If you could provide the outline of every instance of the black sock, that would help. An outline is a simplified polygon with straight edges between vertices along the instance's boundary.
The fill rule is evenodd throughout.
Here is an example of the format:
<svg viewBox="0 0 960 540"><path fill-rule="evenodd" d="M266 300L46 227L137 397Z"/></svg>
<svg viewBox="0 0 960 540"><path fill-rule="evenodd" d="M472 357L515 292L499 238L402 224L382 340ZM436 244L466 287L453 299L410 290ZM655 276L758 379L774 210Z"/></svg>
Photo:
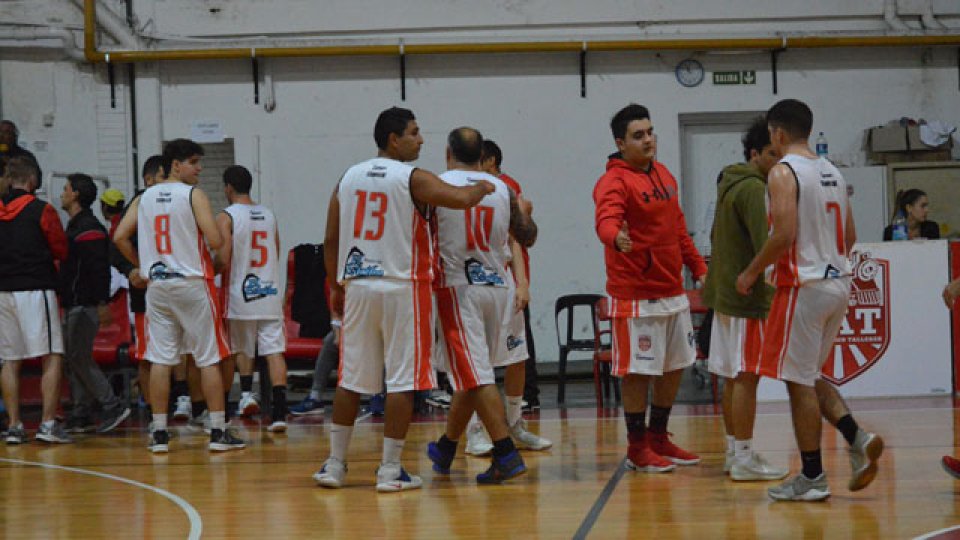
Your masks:
<svg viewBox="0 0 960 540"><path fill-rule="evenodd" d="M802 470L802 474L807 478L812 480L818 478L823 473L821 453L820 449L808 452L801 452Z"/></svg>
<svg viewBox="0 0 960 540"><path fill-rule="evenodd" d="M242 392L251 392L252 390L253 379L253 375L240 375L240 383Z"/></svg>
<svg viewBox="0 0 960 540"><path fill-rule="evenodd" d="M448 455L456 453L458 442L457 440L451 440L444 435L437 441L437 446L441 452Z"/></svg>
<svg viewBox="0 0 960 540"><path fill-rule="evenodd" d="M671 411L671 407L661 407L651 404L649 429L650 433L663 434L667 433L667 424L669 419L669 415Z"/></svg>
<svg viewBox="0 0 960 540"><path fill-rule="evenodd" d="M635 413L625 412L624 415L626 425L628 433L628 440L631 442L638 442L642 440L645 434L645 411Z"/></svg>
<svg viewBox="0 0 960 540"><path fill-rule="evenodd" d="M152 408L150 405L146 405L145 409L147 417L150 418L152 418Z"/></svg>
<svg viewBox="0 0 960 540"><path fill-rule="evenodd" d="M849 445L853 445L857 434L860 428L851 414L847 414L837 422L836 427L842 434Z"/></svg>
<svg viewBox="0 0 960 540"><path fill-rule="evenodd" d="M224 402L225 422L229 422L231 417L231 409L229 401L229 394L230 394L229 390L224 392Z"/></svg>
<svg viewBox="0 0 960 540"><path fill-rule="evenodd" d="M205 400L197 401L192 402L192 416L195 418L200 416L207 407Z"/></svg>
<svg viewBox="0 0 960 540"><path fill-rule="evenodd" d="M285 385L272 386L272 420L277 421L281 421L285 419L287 414L286 389Z"/></svg>
<svg viewBox="0 0 960 540"><path fill-rule="evenodd" d="M495 457L503 457L515 450L514 443L510 437L507 437L493 442L493 448L492 452Z"/></svg>
<svg viewBox="0 0 960 540"><path fill-rule="evenodd" d="M174 399L175 399L181 396L185 396L189 394L188 384L185 380L183 381L175 380L171 387L171 393Z"/></svg>

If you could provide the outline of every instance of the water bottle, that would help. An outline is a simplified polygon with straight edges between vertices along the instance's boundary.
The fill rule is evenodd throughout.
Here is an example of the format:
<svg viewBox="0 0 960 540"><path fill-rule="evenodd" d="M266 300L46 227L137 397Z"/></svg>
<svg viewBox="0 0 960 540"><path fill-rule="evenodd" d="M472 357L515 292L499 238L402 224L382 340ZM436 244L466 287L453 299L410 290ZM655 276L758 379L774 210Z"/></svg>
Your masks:
<svg viewBox="0 0 960 540"><path fill-rule="evenodd" d="M823 132L819 132L819 136L816 140L816 145L815 145L817 157L821 157L826 158L828 151L828 143L825 137Z"/></svg>
<svg viewBox="0 0 960 540"><path fill-rule="evenodd" d="M907 221L902 211L898 211L892 223L892 240L895 241L908 240Z"/></svg>

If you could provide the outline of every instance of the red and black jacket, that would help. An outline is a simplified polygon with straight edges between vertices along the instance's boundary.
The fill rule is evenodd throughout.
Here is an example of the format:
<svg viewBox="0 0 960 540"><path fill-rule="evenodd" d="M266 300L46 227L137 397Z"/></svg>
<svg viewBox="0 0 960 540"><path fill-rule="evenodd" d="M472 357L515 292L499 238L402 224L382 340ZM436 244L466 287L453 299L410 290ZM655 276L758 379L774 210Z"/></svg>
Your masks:
<svg viewBox="0 0 960 540"><path fill-rule="evenodd" d="M83 209L68 221L66 232L68 244L68 256L61 266L58 292L62 307L67 308L75 306L95 306L109 300L110 280L110 264L109 239L106 230L90 209Z"/></svg>
<svg viewBox="0 0 960 540"><path fill-rule="evenodd" d="M21 189L12 189L0 202L0 291L7 292L35 290L56 290L58 282L55 260L62 261L67 255L67 242L58 214L52 206Z"/></svg>

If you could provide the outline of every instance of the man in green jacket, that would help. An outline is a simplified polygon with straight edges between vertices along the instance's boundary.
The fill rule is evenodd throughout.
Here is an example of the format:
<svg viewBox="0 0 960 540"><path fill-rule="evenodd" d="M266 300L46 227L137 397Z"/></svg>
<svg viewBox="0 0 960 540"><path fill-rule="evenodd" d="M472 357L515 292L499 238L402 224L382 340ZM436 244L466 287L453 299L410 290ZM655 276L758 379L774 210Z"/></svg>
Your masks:
<svg viewBox="0 0 960 540"><path fill-rule="evenodd" d="M735 283L738 275L750 262L766 241L768 228L765 198L767 173L781 158L771 145L765 117L758 117L742 139L746 162L725 167L719 178L716 209L711 239L712 255L703 295L705 303L714 310L708 365L711 372L725 378L723 394L723 412L727 443L724 471L737 481L780 479L787 475L789 469L772 466L751 448L759 373L762 327L771 303L773 288L761 281L745 296L736 292Z"/></svg>

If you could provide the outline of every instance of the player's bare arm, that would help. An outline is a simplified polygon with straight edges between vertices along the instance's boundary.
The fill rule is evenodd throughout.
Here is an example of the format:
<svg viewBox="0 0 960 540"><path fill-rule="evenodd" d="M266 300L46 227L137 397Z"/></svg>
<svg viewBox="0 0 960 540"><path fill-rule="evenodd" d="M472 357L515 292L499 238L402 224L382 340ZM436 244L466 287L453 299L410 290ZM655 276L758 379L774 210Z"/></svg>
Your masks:
<svg viewBox="0 0 960 540"><path fill-rule="evenodd" d="M851 204L847 200L847 210L844 237L845 235L846 255L849 256L857 240L857 236L855 224Z"/></svg>
<svg viewBox="0 0 960 540"><path fill-rule="evenodd" d="M764 269L774 263L788 250L795 240L797 231L797 183L792 170L784 164L779 164L771 170L768 179L768 188L770 199L770 213L772 221L772 231L764 245L748 266L738 277L736 284L737 291L744 295L748 294Z"/></svg>
<svg viewBox="0 0 960 540"><path fill-rule="evenodd" d="M136 267L139 267L139 260L138 255L132 244L131 237L136 233L139 202L139 197L133 200L130 206L119 223L113 237L113 241L120 253Z"/></svg>
<svg viewBox="0 0 960 540"><path fill-rule="evenodd" d="M519 203L519 197L512 190L508 190L510 198L510 222L509 229L512 236L521 246L529 248L535 243L538 233L538 229L536 224L527 212L524 212Z"/></svg>
<svg viewBox="0 0 960 540"><path fill-rule="evenodd" d="M480 180L468 186L459 187L448 184L431 172L416 168L411 175L410 182L411 193L416 203L456 209L470 208L478 204L486 195L495 191L494 185L488 181Z"/></svg>
<svg viewBox="0 0 960 540"><path fill-rule="evenodd" d="M208 198L204 192L198 188L191 189L191 204L198 227L204 236L209 247L216 251L220 250L224 244L223 239L217 227Z"/></svg>
<svg viewBox="0 0 960 540"><path fill-rule="evenodd" d="M217 249L214 260L214 268L217 273L223 272L229 267L232 255L232 219L227 211L222 211L216 217L216 224L223 241L223 245L219 251Z"/></svg>
<svg viewBox="0 0 960 540"><path fill-rule="evenodd" d="M960 277L947 285L942 293L944 301L948 309L952 309L960 295Z"/></svg>
<svg viewBox="0 0 960 540"><path fill-rule="evenodd" d="M338 196L339 184L331 196L328 208L327 219L323 246L324 254L324 263L330 290L330 306L335 318L341 318L343 311L344 290L338 279L339 226L340 220L340 209Z"/></svg>

